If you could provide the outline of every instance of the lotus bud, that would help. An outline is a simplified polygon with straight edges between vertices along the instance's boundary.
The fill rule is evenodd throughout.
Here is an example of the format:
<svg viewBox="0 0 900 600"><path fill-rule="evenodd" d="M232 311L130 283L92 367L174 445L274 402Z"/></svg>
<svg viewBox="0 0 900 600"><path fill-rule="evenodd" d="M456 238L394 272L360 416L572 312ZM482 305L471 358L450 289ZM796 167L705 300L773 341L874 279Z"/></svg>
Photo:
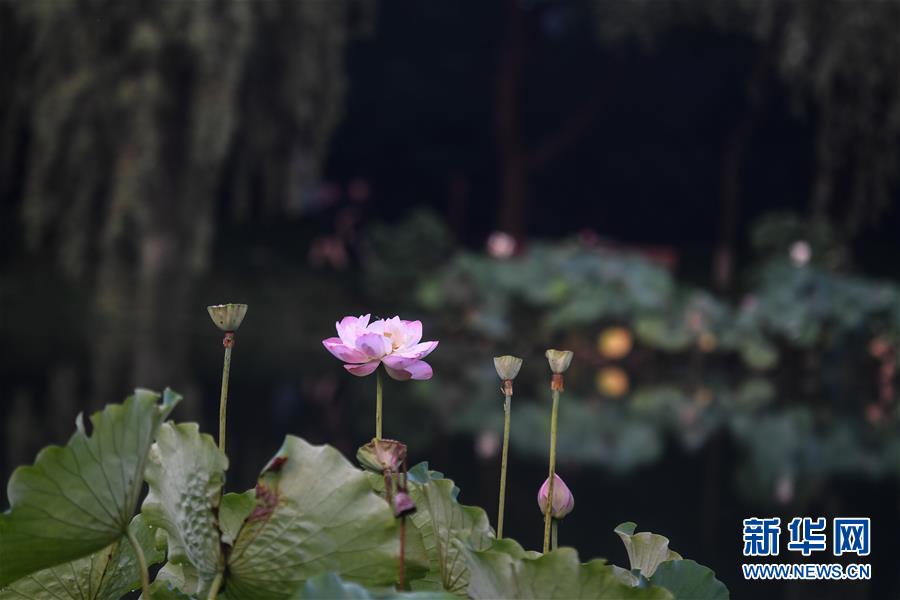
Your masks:
<svg viewBox="0 0 900 600"><path fill-rule="evenodd" d="M226 334L223 344L228 348L233 341L233 334L240 326L245 316L249 306L245 304L230 304L215 305L207 307L208 312L215 325Z"/></svg>
<svg viewBox="0 0 900 600"><path fill-rule="evenodd" d="M398 518L414 513L417 509L415 502L412 499L407 492L401 490L393 497L393 504L394 516Z"/></svg>
<svg viewBox="0 0 900 600"><path fill-rule="evenodd" d="M387 472L398 472L407 455L407 446L399 441L387 439L374 439L359 448L357 454L357 459L365 468L380 473Z"/></svg>
<svg viewBox="0 0 900 600"><path fill-rule="evenodd" d="M574 507L574 497L571 491L564 482L558 475L554 474L553 495L553 500L551 510L551 516L555 519L561 519L570 513ZM548 477L540 488L537 498L542 514L546 514L549 491L549 485L550 479Z"/></svg>

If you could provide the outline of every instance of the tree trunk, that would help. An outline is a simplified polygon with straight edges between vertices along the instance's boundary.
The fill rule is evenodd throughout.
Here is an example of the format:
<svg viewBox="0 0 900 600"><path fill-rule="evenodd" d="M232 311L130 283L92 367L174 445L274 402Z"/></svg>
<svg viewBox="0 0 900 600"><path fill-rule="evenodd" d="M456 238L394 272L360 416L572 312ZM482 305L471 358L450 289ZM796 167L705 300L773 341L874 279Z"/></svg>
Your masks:
<svg viewBox="0 0 900 600"><path fill-rule="evenodd" d="M752 110L745 113L731 134L724 153L720 181L720 198L721 206L717 245L714 258L713 277L715 287L722 293L730 288L733 277L737 231L737 224L740 208L742 165L753 119Z"/></svg>
<svg viewBox="0 0 900 600"><path fill-rule="evenodd" d="M527 227L529 173L528 162L519 127L520 91L526 48L525 13L516 0L502 0L504 7L504 31L499 51L497 87L495 109L496 133L500 167L500 197L497 221L499 228L519 239L524 237Z"/></svg>
<svg viewBox="0 0 900 600"><path fill-rule="evenodd" d="M742 169L747 147L762 111L766 88L766 83L774 52L775 44L780 36L781 29L776 27L755 62L747 81L749 105L736 124L730 135L725 148L720 175L720 195L721 209L717 244L713 261L713 284L721 292L728 292L733 280L737 239L737 225L740 215L742 176Z"/></svg>

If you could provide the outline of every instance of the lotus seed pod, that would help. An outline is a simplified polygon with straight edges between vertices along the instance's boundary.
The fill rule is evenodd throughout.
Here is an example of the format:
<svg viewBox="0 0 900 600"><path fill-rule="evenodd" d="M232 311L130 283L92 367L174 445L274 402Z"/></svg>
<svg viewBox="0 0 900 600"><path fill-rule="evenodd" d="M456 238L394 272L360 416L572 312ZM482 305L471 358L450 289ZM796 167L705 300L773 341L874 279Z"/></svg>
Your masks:
<svg viewBox="0 0 900 600"><path fill-rule="evenodd" d="M208 312L215 325L221 330L227 332L234 332L239 328L245 316L249 306L245 304L231 304L226 304L210 306L207 307Z"/></svg>
<svg viewBox="0 0 900 600"><path fill-rule="evenodd" d="M565 350L548 349L545 353L551 369L554 374L564 374L570 365L573 357L573 352Z"/></svg>
<svg viewBox="0 0 900 600"><path fill-rule="evenodd" d="M513 356L506 355L493 358L496 371L501 380L506 381L514 380L518 374L523 363L523 359Z"/></svg>
<svg viewBox="0 0 900 600"><path fill-rule="evenodd" d="M571 491L564 482L558 475L554 474L553 499L551 510L551 516L556 519L561 519L570 513L574 507L574 496ZM542 514L546 514L549 491L549 485L550 479L548 477L540 488L537 498Z"/></svg>
<svg viewBox="0 0 900 600"><path fill-rule="evenodd" d="M412 499L406 491L400 491L394 496L393 503L394 514L397 518L414 513L417 509L415 502Z"/></svg>

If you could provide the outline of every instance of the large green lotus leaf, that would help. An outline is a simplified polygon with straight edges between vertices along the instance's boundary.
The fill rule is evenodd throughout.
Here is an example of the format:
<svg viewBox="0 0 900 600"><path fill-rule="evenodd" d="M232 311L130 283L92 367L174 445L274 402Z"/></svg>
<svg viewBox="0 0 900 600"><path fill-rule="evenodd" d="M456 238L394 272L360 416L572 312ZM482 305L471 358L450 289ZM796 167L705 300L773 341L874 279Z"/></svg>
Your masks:
<svg viewBox="0 0 900 600"><path fill-rule="evenodd" d="M351 580L372 587L392 585L396 581L399 550L399 526L392 512L383 499L373 493L365 474L351 465L338 451L329 446L313 446L299 438L288 436L280 450L261 473L256 489L256 505L240 531L228 559L228 574L224 589L229 599L250 598L257 600L286 598L310 577L326 571L334 571Z"/></svg>
<svg viewBox="0 0 900 600"><path fill-rule="evenodd" d="M182 589L190 594L205 591L224 564L216 516L228 461L211 436L200 433L197 423L174 424L165 422L159 429L156 442L150 450L145 476L149 486L149 492L142 506L142 511L149 523L164 530L167 534L168 562L178 564L190 563L199 581L199 589Z"/></svg>
<svg viewBox="0 0 900 600"><path fill-rule="evenodd" d="M80 600L118 600L125 594L140 587L140 576L139 565L133 548L127 539L123 537L94 554L36 572L22 578L0 591L0 600L48 598ZM154 532L139 514L128 527L141 547L148 564L160 562L164 557L164 552L156 547Z"/></svg>
<svg viewBox="0 0 900 600"><path fill-rule="evenodd" d="M170 552L170 559L157 574L156 579L151 587L151 599L156 600L181 600L206 596L210 581L202 580L196 568L182 555L180 560ZM256 505L254 489L241 493L230 493L224 494L219 505L219 526L222 544L232 545L241 527ZM184 590L189 590L191 594L187 594Z"/></svg>
<svg viewBox="0 0 900 600"><path fill-rule="evenodd" d="M150 594L151 600L201 600L197 597L188 595L182 592L176 587L174 587L164 582L155 581L150 588ZM142 596L140 600L144 600Z"/></svg>
<svg viewBox="0 0 900 600"><path fill-rule="evenodd" d="M649 579L652 584L664 587L670 591L676 600L692 600L696 599L711 600L728 600L730 596L727 588L722 582L716 579L715 574L712 570L691 560L681 560L677 559L667 561L660 564L653 576Z"/></svg>
<svg viewBox="0 0 900 600"><path fill-rule="evenodd" d="M11 509L0 515L0 586L4 586L30 573L92 554L118 540L127 531L139 499L148 452L160 425L181 397L167 389L160 404L158 394L145 390L138 390L122 404L110 405L91 417L92 435L87 434L81 415L76 421L77 429L65 447L53 446L42 449L33 465L18 467L7 484Z"/></svg>
<svg viewBox="0 0 900 600"><path fill-rule="evenodd" d="M407 517L407 523L404 529L405 545L404 553L405 559L405 578L408 583L426 576L430 569L430 559L420 532L412 522L410 517ZM384 497L384 476L365 470L366 476L374 492L381 497Z"/></svg>
<svg viewBox="0 0 900 600"><path fill-rule="evenodd" d="M398 592L391 590L371 591L358 584L345 582L336 573L325 573L311 578L296 592L291 596L291 600L442 600L452 600L456 597L445 592Z"/></svg>
<svg viewBox="0 0 900 600"><path fill-rule="evenodd" d="M459 490L451 480L443 478L441 474L427 469L427 465L418 465L410 471L409 493L417 505L417 511L410 518L421 535L431 566L428 573L423 579L411 581L413 590L443 590L464 596L469 582L468 565L460 549L461 545L480 550L488 548L495 538L486 513L481 508L462 505L457 501Z"/></svg>
<svg viewBox="0 0 900 600"><path fill-rule="evenodd" d="M664 536L647 532L643 532L635 534L636 524L632 522L626 522L616 526L615 531L622 540L626 548L632 570L637 568L645 577L650 578L662 562L682 558L678 553L669 549L669 540Z"/></svg>
<svg viewBox="0 0 900 600"><path fill-rule="evenodd" d="M195 569L187 562L178 563L167 562L158 572L150 588L151 600L177 600L205 598L203 587ZM183 590L195 590L189 594Z"/></svg>
<svg viewBox="0 0 900 600"><path fill-rule="evenodd" d="M232 545L245 521L253 511L256 504L254 490L248 490L242 493L228 493L223 496L219 508L219 525L221 532L221 539L224 544Z"/></svg>
<svg viewBox="0 0 900 600"><path fill-rule="evenodd" d="M674 600L669 590L657 586L632 587L624 583L616 573L613 567L600 558L584 564L580 563L577 553L573 548L561 548L543 555L526 552L513 539L498 540L489 550L479 551L460 546L469 566L470 580L467 593L473 600L505 598L551 600L557 599Z"/></svg>
<svg viewBox="0 0 900 600"><path fill-rule="evenodd" d="M615 565L611 565L615 576L623 583L630 587L638 586L641 585L642 581L648 581L638 572L634 572Z"/></svg>

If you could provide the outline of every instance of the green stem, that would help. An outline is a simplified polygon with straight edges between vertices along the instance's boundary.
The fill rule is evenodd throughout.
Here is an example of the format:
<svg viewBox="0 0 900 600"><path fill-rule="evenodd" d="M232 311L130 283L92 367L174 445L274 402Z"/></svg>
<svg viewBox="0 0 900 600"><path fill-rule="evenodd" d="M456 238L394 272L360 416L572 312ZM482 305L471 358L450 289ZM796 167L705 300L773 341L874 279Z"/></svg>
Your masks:
<svg viewBox="0 0 900 600"><path fill-rule="evenodd" d="M226 345L223 366L220 401L219 420L219 432L218 447L224 454L225 450L226 428L226 415L229 377L232 349L231 345Z"/></svg>
<svg viewBox="0 0 900 600"><path fill-rule="evenodd" d="M503 533L506 483L508 449L510 430L510 421L511 395L506 395L504 405L504 434L502 451L498 517L498 528L497 537L502 539Z"/></svg>
<svg viewBox="0 0 900 600"><path fill-rule="evenodd" d="M127 528L126 534L133 548L137 558L140 575L143 598L150 599L149 576L146 560L142 548L130 528Z"/></svg>
<svg viewBox="0 0 900 600"><path fill-rule="evenodd" d="M376 372L376 439L382 439L382 410L383 388L383 383L380 367Z"/></svg>
<svg viewBox="0 0 900 600"><path fill-rule="evenodd" d="M548 498L545 519L543 551L545 553L549 551L551 527L554 487L556 455L557 435L558 408L559 402L559 391L555 389L552 392L553 400L551 418L551 431L548 485Z"/></svg>
<svg viewBox="0 0 900 600"><path fill-rule="evenodd" d="M558 547L558 520L554 518L552 519L551 536L551 550L556 550Z"/></svg>
<svg viewBox="0 0 900 600"><path fill-rule="evenodd" d="M211 585L207 598L207 600L216 600L223 581L223 571L218 571Z"/></svg>

